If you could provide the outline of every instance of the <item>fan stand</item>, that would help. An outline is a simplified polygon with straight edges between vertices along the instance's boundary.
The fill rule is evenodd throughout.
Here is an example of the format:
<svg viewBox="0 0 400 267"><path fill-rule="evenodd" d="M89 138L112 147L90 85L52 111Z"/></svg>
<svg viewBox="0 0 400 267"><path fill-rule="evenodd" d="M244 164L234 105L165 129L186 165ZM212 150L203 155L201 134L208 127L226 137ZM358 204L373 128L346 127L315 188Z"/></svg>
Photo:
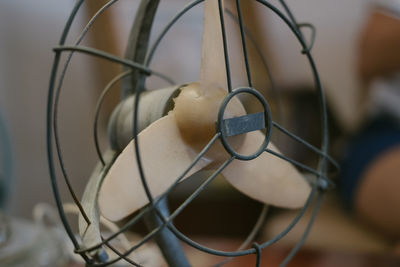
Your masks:
<svg viewBox="0 0 400 267"><path fill-rule="evenodd" d="M142 0L137 11L134 23L132 27L125 56L125 58L143 64L147 53L151 29L157 9L159 4L159 0ZM169 266L177 266L188 267L190 266L189 262L177 237L165 226L155 237L155 239ZM168 207L167 198L165 197L155 206L155 210L151 211L148 215L144 217L145 223L149 231L151 231L164 224L157 213L158 212L167 219L170 214ZM144 75L137 70L132 70L133 72L129 78L125 78L122 82L122 97L124 98L135 93L135 89L144 86ZM131 70L125 66L125 71Z"/></svg>
<svg viewBox="0 0 400 267"><path fill-rule="evenodd" d="M159 233L155 235L155 239L163 255L169 266L176 266L189 267L191 266L184 252L179 240L177 238L167 227L164 227ZM152 211L146 216L144 216L145 223L150 231L164 225L164 222L160 218L156 211ZM169 211L166 197L160 200L160 201L155 207L158 211L164 218L168 218L170 215Z"/></svg>
<svg viewBox="0 0 400 267"><path fill-rule="evenodd" d="M164 197L156 204L154 209L144 216L144 221L147 227L150 232L159 227L163 227L155 236L155 240L166 260L169 266L190 266L179 240L176 237L164 224L163 219L170 216L168 205L167 197ZM110 120L109 130L112 148L118 151L124 148L131 138L132 132L126 129L133 129L132 123L133 119L133 114L132 110L134 95L130 95L115 110ZM153 108L150 110L145 108L139 112L140 116L138 120L140 125L140 130L145 128L154 121L166 114L170 109L172 98L176 95L179 90L176 86L159 90L146 92L142 97L143 102L149 101L153 104L145 105L152 107L162 107L160 108Z"/></svg>

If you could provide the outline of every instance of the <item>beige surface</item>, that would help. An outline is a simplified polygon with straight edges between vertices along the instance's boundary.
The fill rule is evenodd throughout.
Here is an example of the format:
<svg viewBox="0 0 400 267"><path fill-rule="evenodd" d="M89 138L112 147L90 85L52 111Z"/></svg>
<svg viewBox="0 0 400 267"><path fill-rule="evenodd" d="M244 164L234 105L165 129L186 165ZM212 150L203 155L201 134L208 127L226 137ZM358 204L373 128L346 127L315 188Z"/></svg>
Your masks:
<svg viewBox="0 0 400 267"><path fill-rule="evenodd" d="M314 225L306 241L305 246L310 248L319 249L326 249L332 251L369 252L375 253L386 252L391 249L390 245L384 238L363 225L349 214L345 212L339 204L339 200L334 196L330 195L323 203ZM295 216L297 215L298 211L287 211L273 217L266 223L264 235L265 240L275 236L290 224ZM311 216L311 212L307 211L303 219L279 242L280 244L292 246L299 241Z"/></svg>
<svg viewBox="0 0 400 267"><path fill-rule="evenodd" d="M399 171L400 169L400 146L398 145L381 154L375 158L365 171L360 180L359 185L355 193L355 209L360 217L371 224L371 226L385 234L388 238L399 241L400 237L400 215L399 211L400 203L400 195L398 191L400 187Z"/></svg>

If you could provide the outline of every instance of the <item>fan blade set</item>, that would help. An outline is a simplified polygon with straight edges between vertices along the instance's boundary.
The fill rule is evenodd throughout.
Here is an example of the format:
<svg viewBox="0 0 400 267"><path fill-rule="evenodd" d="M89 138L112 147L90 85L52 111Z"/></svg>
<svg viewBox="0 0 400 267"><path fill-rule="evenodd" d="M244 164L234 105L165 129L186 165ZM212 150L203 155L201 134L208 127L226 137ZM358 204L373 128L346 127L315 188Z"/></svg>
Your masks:
<svg viewBox="0 0 400 267"><path fill-rule="evenodd" d="M224 88L227 83L222 34L218 1L212 0L205 1L200 81L181 87L178 95L174 100L174 108L165 115L152 123L138 134L137 139L139 146L142 169L151 195L156 198L164 193L175 181L181 175L186 173L185 178L198 171L208 169L216 169L232 157L224 147L216 129L216 124L221 105L229 92ZM253 159L247 160L233 159L222 171L222 175L237 189L248 196L261 202L279 207L292 208L301 208L305 203L311 190L310 186L301 174L289 163L269 153L263 152ZM135 143L133 139L116 159L105 177L98 196L99 207L102 215L112 221L121 220L149 203L142 181L135 149ZM229 143L234 150L242 155L247 155L257 150L264 141L266 136L259 130L228 137ZM239 99L232 97L223 114L223 120L247 116L245 109ZM187 170L200 152L209 144L213 140L209 149L190 170ZM269 141L267 149L280 153L273 143Z"/></svg>

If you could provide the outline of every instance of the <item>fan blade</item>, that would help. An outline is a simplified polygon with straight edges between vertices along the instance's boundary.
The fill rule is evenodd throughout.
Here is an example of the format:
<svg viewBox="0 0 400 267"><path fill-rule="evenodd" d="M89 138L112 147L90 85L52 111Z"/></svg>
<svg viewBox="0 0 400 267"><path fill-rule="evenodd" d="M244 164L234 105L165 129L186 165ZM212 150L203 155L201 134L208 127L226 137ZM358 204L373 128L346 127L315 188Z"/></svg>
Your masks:
<svg viewBox="0 0 400 267"><path fill-rule="evenodd" d="M205 94L208 90L212 90L213 86L220 87L224 87L226 84L225 61L221 26L219 10L218 0L206 0L204 4L204 20L202 46L202 56L200 70L200 83Z"/></svg>
<svg viewBox="0 0 400 267"><path fill-rule="evenodd" d="M300 208L304 205L310 193L311 188L307 181L302 176L291 164L273 155L264 152L258 157L252 160L246 161L236 160L231 163L223 172L224 177L238 190L252 198L267 204L280 207L291 208ZM243 144L237 152L246 155L253 153L265 138L264 134L258 130L254 132L247 133ZM279 153L279 151L271 141L267 148Z"/></svg>
<svg viewBox="0 0 400 267"><path fill-rule="evenodd" d="M227 79L225 71L223 40L220 17L219 0L206 0L204 4L204 18L202 48L202 56L200 70L200 82L196 83L192 83L182 88L180 94L174 100L175 104L174 111L179 130L185 142L193 147L195 150L200 151L209 141L215 134L215 124L220 107L228 92L224 89ZM244 115L245 111L239 102L239 105L234 105L227 113L228 118ZM219 156L218 150L221 150L217 148L210 152L214 158ZM222 5L224 1L221 1Z"/></svg>
<svg viewBox="0 0 400 267"><path fill-rule="evenodd" d="M156 197L163 193L189 166L197 155L188 145L183 142L177 127L174 114L171 111L169 114L156 121L141 132L138 136L141 160L146 180L152 196ZM112 221L120 220L144 206L149 202L140 178L137 162L136 154L134 150L134 143L132 140L118 157L105 178L99 193L99 197L98 201L101 212L104 217ZM203 159L200 160L186 176L187 177L206 166L210 162Z"/></svg>

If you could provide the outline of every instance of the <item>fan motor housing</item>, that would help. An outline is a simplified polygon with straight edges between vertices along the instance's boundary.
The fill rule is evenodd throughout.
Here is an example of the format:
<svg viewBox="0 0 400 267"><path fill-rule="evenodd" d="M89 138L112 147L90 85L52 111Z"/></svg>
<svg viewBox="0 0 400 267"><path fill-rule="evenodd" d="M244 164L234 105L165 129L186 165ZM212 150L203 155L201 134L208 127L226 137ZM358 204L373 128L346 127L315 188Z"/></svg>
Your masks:
<svg viewBox="0 0 400 267"><path fill-rule="evenodd" d="M174 106L173 100L179 93L181 86L173 86L162 89L159 89L150 91L146 91L140 94L140 101L137 109L138 115L138 132L140 132L152 123L168 113ZM112 113L108 127L108 132L110 140L111 148L117 151L122 151L132 139L134 135L133 132L134 127L133 123L134 109L137 94L133 94L120 103Z"/></svg>

